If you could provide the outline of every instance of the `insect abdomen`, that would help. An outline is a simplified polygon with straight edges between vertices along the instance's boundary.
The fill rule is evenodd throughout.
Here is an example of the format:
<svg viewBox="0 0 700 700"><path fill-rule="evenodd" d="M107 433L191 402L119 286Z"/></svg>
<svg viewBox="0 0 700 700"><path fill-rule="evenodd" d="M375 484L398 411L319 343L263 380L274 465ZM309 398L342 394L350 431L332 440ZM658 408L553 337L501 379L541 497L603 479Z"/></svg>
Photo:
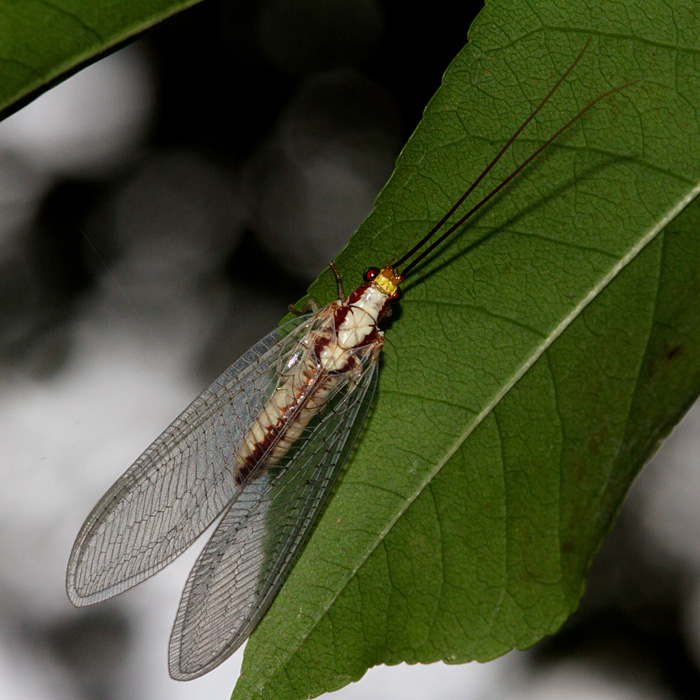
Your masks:
<svg viewBox="0 0 700 700"><path fill-rule="evenodd" d="M234 482L240 485L253 471L276 464L286 454L321 407L339 380L339 376L326 374L321 378L315 378L305 369L298 374L293 375L278 387L251 426L237 454L234 472Z"/></svg>

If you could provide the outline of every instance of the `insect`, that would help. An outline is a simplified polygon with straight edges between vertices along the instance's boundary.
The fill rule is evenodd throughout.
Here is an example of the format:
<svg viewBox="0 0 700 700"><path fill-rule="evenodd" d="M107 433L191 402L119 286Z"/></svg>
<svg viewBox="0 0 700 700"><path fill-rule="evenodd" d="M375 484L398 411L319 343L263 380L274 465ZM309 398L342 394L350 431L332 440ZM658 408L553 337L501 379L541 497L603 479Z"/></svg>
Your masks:
<svg viewBox="0 0 700 700"><path fill-rule="evenodd" d="M268 609L305 542L362 425L374 395L384 334L378 325L399 297L400 285L433 250L449 237L559 136L602 99L628 86L611 89L590 102L467 212L448 225L462 204L569 75L587 49L588 43L564 74L469 188L431 231L394 262L365 271L363 283L346 298L335 265L339 300L286 322L257 343L186 408L100 500L81 528L71 552L67 573L67 593L74 605L81 606L103 601L141 582L171 562L220 516L220 521L192 569L183 592L169 645L170 676L183 681L201 676L227 659L245 640Z"/></svg>

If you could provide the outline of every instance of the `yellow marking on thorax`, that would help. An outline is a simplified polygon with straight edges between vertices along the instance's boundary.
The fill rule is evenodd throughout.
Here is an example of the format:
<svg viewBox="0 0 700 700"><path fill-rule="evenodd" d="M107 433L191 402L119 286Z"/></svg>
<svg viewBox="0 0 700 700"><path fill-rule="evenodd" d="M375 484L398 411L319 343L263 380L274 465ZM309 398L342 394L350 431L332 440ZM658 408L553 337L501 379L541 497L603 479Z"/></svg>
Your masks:
<svg viewBox="0 0 700 700"><path fill-rule="evenodd" d="M394 273L392 266L387 266L382 269L372 283L379 288L383 292L390 297L394 295L398 289L399 285L403 279L401 275Z"/></svg>

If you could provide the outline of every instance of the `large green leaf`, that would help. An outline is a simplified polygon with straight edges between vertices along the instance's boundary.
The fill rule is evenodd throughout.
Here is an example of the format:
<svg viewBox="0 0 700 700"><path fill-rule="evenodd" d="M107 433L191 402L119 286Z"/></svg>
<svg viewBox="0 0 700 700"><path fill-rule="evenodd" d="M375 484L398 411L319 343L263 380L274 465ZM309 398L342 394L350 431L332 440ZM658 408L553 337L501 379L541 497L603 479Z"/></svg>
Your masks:
<svg viewBox="0 0 700 700"><path fill-rule="evenodd" d="M409 282L400 313L388 330L376 404L347 471L303 554L264 621L250 639L234 698L304 698L345 685L378 663L487 660L514 648L525 648L557 629L577 606L591 561L609 530L632 479L700 389L700 210L691 202L700 188L700 25L694 0L612 3L491 1L470 29L468 46L455 59L367 221L336 261L347 282L369 264L383 264L406 249L447 210L569 65L590 35L592 44L574 73L483 185L484 193L590 100L614 86L641 81L599 104L507 188ZM310 291L320 302L333 298L333 277L328 273Z"/></svg>
<svg viewBox="0 0 700 700"><path fill-rule="evenodd" d="M0 119L15 110L55 82L166 18L183 9L196 4L201 0L51 0L1 0L0 5Z"/></svg>

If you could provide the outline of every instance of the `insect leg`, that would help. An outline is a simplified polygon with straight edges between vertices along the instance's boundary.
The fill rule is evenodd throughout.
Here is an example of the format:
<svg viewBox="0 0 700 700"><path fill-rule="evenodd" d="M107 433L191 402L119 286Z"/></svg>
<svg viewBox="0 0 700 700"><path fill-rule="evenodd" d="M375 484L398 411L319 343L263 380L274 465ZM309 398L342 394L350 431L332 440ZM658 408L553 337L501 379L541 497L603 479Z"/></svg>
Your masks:
<svg viewBox="0 0 700 700"><path fill-rule="evenodd" d="M329 261L329 266L335 276L337 283L338 293L338 297L341 302L345 304L346 298L343 286L342 280L337 269L333 260Z"/></svg>
<svg viewBox="0 0 700 700"><path fill-rule="evenodd" d="M290 304L288 307L290 313L299 316L307 313L310 311L314 313L318 312L319 308L318 304L313 298L308 298L300 310L294 304Z"/></svg>

